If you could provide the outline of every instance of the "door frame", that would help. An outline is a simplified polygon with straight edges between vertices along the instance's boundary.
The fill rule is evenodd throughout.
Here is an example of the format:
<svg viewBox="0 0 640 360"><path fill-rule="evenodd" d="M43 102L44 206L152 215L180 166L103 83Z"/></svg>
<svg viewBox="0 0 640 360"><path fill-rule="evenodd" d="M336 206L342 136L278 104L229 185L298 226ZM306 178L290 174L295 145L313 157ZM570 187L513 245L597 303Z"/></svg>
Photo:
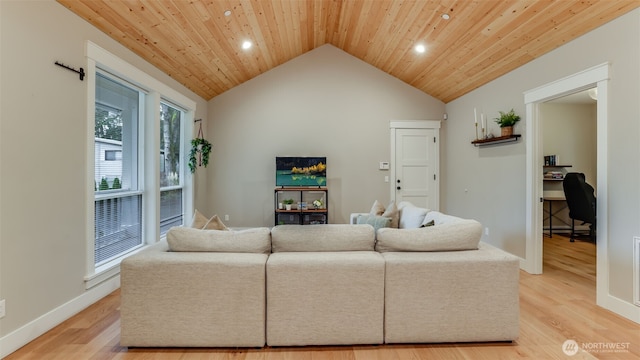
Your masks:
<svg viewBox="0 0 640 360"><path fill-rule="evenodd" d="M608 167L607 163L608 149L607 139L608 119L608 83L611 64L607 62L528 91L524 93L527 120L526 125L526 199L526 243L525 258L521 265L523 269L532 274L541 274L543 269L543 246L542 233L543 205L541 201L543 195L542 158L542 143L541 128L539 116L539 104L547 101L590 88L597 87L598 98L597 105L597 192L598 201L597 212L598 225L596 231L597 242L596 247L596 272L596 303L601 306L605 304L609 287L608 282L609 274L607 264L608 205L607 182Z"/></svg>
<svg viewBox="0 0 640 360"><path fill-rule="evenodd" d="M395 162L396 156L396 130L401 129L432 129L436 130L436 144L437 144L434 157L434 166L437 172L435 184L435 208L431 210L439 210L439 193L440 189L439 184L440 179L439 162L439 143L440 145L439 130L441 127L441 120L391 120L389 124L390 130L390 201L396 201L396 188L395 190L396 176Z"/></svg>

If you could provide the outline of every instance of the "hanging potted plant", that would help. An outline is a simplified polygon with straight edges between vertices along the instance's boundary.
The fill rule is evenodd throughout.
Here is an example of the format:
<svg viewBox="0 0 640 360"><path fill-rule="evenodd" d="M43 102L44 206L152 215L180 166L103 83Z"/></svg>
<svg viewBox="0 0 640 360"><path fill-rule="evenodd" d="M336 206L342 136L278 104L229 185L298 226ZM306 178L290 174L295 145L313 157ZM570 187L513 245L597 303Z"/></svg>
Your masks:
<svg viewBox="0 0 640 360"><path fill-rule="evenodd" d="M189 153L189 160L188 165L192 174L195 172L197 166L202 166L206 167L208 165L210 152L211 152L212 146L206 139L197 137L191 140L191 149Z"/></svg>
<svg viewBox="0 0 640 360"><path fill-rule="evenodd" d="M513 126L520 120L520 116L516 114L513 109L508 112L499 111L500 117L494 119L497 124L498 124L501 129L501 136L509 136L513 135Z"/></svg>

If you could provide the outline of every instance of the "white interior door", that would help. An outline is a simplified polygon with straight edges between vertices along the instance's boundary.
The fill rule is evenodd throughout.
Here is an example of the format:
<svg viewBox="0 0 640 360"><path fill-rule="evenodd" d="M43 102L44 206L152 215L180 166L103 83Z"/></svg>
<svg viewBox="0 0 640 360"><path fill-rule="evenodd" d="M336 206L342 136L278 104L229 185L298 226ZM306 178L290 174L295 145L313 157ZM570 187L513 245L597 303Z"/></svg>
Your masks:
<svg viewBox="0 0 640 360"><path fill-rule="evenodd" d="M417 206L435 210L439 208L438 152L439 132L438 128L395 128L394 151L394 156L392 180L392 198L398 203L402 201L408 201Z"/></svg>

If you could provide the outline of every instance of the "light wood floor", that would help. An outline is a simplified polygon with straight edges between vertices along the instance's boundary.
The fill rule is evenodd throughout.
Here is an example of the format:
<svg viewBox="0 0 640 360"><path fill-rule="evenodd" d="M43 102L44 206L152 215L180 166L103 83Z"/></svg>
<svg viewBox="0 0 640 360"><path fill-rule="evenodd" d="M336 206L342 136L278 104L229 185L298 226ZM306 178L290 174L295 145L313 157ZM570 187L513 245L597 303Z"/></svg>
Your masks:
<svg viewBox="0 0 640 360"><path fill-rule="evenodd" d="M544 275L533 275L520 271L521 312L520 321L520 338L514 343L435 344L288 348L240 349L129 349L119 346L119 291L115 292L7 357L6 360L27 359L163 359L215 359L410 359L626 359L640 359L640 325L616 315L595 305L595 244L578 241L571 243L564 237L555 235L544 240ZM601 348L588 352L583 349L577 354L570 357L563 353L563 343L570 338L580 345L595 346L614 343L626 348L619 352L607 352Z"/></svg>

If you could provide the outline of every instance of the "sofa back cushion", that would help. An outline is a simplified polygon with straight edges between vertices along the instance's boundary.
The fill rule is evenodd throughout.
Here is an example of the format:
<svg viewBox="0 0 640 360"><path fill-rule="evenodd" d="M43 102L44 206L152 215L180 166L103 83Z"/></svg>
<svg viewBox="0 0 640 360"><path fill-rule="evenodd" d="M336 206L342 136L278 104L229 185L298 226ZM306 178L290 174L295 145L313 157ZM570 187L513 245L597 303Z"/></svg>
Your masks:
<svg viewBox="0 0 640 360"><path fill-rule="evenodd" d="M370 225L363 224L359 225L343 224L325 224L321 225L280 225L275 227L271 230L272 244L272 252L312 252L335 251L373 251L375 246L375 235L374 228Z"/></svg>
<svg viewBox="0 0 640 360"><path fill-rule="evenodd" d="M442 224L426 227L414 229L405 229L383 228L378 230L377 237L376 250L380 252L393 252L412 251L416 252L429 251L442 251L471 250L478 249L478 245L482 234L482 225L478 222L474 220L469 220L459 219L454 222L447 222Z"/></svg>
<svg viewBox="0 0 640 360"><path fill-rule="evenodd" d="M167 234L167 241L170 251L179 252L224 252L247 253L270 253L271 247L270 229L265 227L242 230L203 230L184 227L172 227Z"/></svg>

